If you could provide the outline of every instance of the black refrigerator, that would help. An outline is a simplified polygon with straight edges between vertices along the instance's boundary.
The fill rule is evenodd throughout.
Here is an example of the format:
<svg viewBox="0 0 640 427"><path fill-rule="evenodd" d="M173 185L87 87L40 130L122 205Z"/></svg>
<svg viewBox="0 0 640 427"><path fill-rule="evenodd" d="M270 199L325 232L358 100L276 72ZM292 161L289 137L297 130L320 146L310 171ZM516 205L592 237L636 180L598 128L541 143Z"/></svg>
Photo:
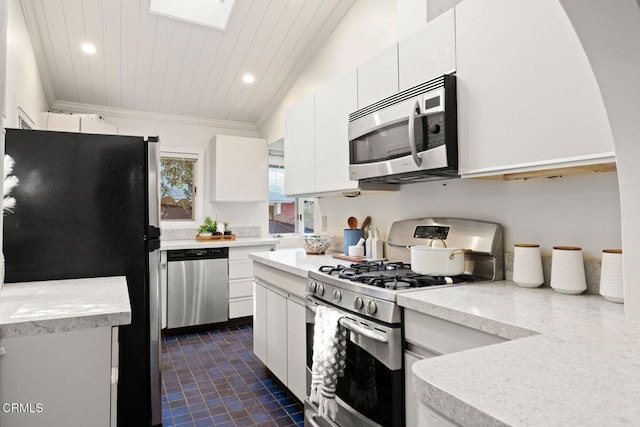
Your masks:
<svg viewBox="0 0 640 427"><path fill-rule="evenodd" d="M15 212L4 217L4 235L3 248L6 261L6 283L17 282L112 276L126 276L132 312L132 323L119 328L118 427L141 427L161 424L160 371L159 221L158 137L146 138L132 136L102 135L14 129L6 129L6 153L15 159L14 175L21 181L13 193L16 200Z"/></svg>

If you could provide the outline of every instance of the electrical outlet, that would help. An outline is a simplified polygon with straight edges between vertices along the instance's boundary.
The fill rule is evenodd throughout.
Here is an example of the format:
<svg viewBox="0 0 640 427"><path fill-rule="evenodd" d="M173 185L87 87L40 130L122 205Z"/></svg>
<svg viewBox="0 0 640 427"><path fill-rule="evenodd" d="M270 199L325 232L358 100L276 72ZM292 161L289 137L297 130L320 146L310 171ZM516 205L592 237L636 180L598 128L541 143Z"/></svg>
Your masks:
<svg viewBox="0 0 640 427"><path fill-rule="evenodd" d="M327 230L327 216L325 215L324 214L321 218L322 222L321 231L326 232Z"/></svg>

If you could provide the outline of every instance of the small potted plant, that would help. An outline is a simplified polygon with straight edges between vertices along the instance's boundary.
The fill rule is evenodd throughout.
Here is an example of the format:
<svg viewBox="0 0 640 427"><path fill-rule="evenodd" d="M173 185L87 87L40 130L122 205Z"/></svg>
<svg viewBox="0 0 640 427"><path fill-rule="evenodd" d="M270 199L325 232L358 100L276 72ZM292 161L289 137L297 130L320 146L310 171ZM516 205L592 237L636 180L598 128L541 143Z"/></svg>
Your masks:
<svg viewBox="0 0 640 427"><path fill-rule="evenodd" d="M209 237L216 233L217 231L217 223L210 218L212 217L207 216L204 220L204 224L200 226L198 231L198 235L202 237Z"/></svg>
<svg viewBox="0 0 640 427"><path fill-rule="evenodd" d="M224 223L223 221L224 229L224 235L231 235L232 233L230 229L229 228L229 223L225 221Z"/></svg>

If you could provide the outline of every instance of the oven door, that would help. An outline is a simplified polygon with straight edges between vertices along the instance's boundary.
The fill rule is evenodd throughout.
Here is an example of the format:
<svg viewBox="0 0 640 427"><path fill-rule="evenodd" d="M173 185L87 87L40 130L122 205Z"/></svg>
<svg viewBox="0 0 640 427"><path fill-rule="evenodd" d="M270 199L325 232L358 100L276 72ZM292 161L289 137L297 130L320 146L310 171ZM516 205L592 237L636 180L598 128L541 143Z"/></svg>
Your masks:
<svg viewBox="0 0 640 427"><path fill-rule="evenodd" d="M397 325L391 326L371 321L320 301L309 295L306 302L306 321L307 397L305 401L305 422L311 426L391 426L396 427L403 426L404 414L404 378L402 367L401 326ZM315 313L315 309L319 304L329 306L345 315L345 323L350 331L347 344L346 365L343 376L338 380L336 398L339 408L335 422L317 415L317 407L307 399L310 393Z"/></svg>
<svg viewBox="0 0 640 427"><path fill-rule="evenodd" d="M425 170L445 168L449 167L446 142L444 100L445 88L437 90L403 101L349 122L350 178L354 180L373 178Z"/></svg>

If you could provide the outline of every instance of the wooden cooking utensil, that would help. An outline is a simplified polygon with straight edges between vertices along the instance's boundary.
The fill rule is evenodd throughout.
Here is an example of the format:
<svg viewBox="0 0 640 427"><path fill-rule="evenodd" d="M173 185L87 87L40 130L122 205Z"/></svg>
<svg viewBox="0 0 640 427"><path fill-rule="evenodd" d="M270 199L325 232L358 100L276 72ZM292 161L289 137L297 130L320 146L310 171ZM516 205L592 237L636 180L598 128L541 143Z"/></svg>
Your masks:
<svg viewBox="0 0 640 427"><path fill-rule="evenodd" d="M366 216L362 223L361 228L364 231L369 224L371 223L371 218L370 216Z"/></svg>
<svg viewBox="0 0 640 427"><path fill-rule="evenodd" d="M356 229L358 224L358 220L354 217L350 216L347 221L350 229Z"/></svg>

